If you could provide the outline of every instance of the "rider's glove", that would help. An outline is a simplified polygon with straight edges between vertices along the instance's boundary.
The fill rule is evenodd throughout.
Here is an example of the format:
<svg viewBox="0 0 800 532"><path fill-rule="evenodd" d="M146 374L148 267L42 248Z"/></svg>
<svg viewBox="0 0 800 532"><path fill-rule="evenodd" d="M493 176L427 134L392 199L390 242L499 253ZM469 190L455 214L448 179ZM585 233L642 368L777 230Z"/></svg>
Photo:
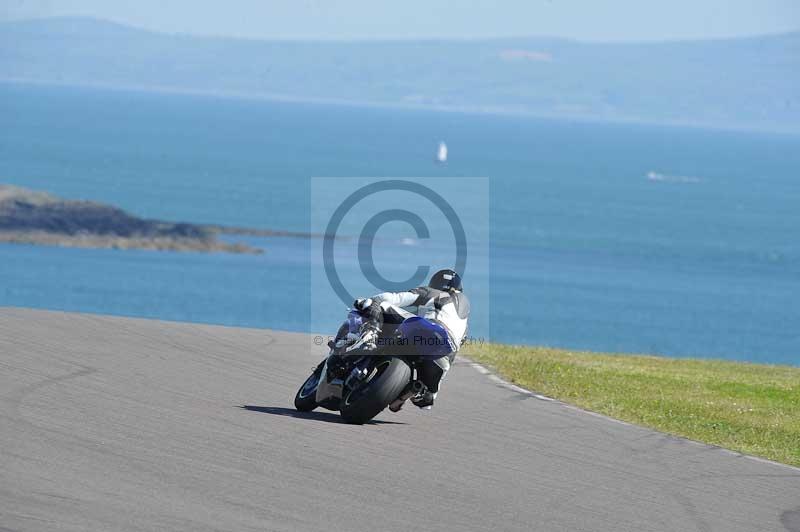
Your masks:
<svg viewBox="0 0 800 532"><path fill-rule="evenodd" d="M363 311L371 307L374 301L370 298L360 298L355 300L353 304L353 308L359 311Z"/></svg>

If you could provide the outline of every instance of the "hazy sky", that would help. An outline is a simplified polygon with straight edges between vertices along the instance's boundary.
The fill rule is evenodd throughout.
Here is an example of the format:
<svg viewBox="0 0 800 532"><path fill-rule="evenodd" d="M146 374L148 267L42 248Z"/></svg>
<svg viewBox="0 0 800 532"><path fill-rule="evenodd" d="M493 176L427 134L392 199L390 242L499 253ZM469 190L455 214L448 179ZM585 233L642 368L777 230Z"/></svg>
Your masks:
<svg viewBox="0 0 800 532"><path fill-rule="evenodd" d="M584 40L655 40L723 37L781 32L800 29L800 0L438 0L230 0L225 2L217 0L0 0L0 20L60 15L89 15L160 31L262 38L317 38L321 39L514 36L541 35L568 37Z"/></svg>

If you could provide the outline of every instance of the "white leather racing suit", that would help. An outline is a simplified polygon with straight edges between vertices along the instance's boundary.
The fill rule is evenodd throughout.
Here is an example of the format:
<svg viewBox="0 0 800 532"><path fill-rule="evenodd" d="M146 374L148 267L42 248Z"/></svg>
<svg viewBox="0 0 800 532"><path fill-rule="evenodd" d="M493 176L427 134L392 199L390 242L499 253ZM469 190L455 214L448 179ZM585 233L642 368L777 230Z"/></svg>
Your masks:
<svg viewBox="0 0 800 532"><path fill-rule="evenodd" d="M385 321L398 324L409 317L418 316L442 327L446 331L449 348L449 354L420 365L420 378L432 393L438 392L439 384L449 368L457 352L467 335L470 307L468 298L460 291L444 291L425 286L402 292L385 292L372 297L372 303L365 313L368 319L367 326L381 330Z"/></svg>

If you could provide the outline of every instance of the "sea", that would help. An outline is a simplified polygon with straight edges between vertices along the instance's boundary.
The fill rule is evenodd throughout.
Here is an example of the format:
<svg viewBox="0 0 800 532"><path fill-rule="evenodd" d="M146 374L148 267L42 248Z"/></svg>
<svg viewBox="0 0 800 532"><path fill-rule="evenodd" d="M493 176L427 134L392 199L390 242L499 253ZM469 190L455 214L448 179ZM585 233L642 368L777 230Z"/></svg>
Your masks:
<svg viewBox="0 0 800 532"><path fill-rule="evenodd" d="M296 331L335 332L347 306L321 296L312 281L329 260L319 255L317 213L320 203L319 177L332 190L348 192L354 183L406 177L438 190L484 239L483 266L465 273L465 288L479 317L470 334L485 341L598 351L725 359L800 366L800 136L668 126L580 122L505 115L274 101L228 97L0 83L0 182L45 191L62 197L111 203L141 217L302 233L296 236L230 236L264 249L261 255L69 248L0 244L0 306L16 306ZM415 233L398 225L371 249L379 272L386 278L404 279L436 252ZM353 295L369 295L370 288L354 256L337 270ZM389 195L380 204L424 213L431 207ZM436 164L434 157L440 140L450 148L447 164ZM344 240L358 238L357 228L344 225Z"/></svg>

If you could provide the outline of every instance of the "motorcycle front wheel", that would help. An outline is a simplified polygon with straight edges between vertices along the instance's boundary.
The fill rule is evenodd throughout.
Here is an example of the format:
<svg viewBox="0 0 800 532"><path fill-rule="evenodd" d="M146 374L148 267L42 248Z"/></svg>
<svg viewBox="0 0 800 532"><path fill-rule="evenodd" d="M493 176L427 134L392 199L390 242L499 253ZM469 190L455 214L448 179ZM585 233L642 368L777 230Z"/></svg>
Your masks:
<svg viewBox="0 0 800 532"><path fill-rule="evenodd" d="M309 412L315 409L319 405L316 401L316 391L321 377L323 364L320 364L306 380L296 394L294 401L295 408L299 411L304 412Z"/></svg>

